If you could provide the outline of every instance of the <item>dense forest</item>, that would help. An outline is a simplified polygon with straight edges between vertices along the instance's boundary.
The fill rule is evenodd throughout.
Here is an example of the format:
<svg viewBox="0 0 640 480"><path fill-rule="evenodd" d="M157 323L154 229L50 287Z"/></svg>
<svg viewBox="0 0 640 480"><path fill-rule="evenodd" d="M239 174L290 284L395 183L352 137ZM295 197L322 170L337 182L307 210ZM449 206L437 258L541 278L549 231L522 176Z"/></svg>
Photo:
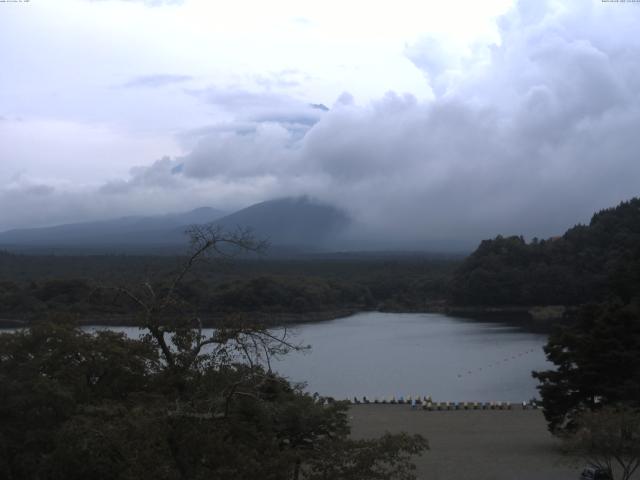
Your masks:
<svg viewBox="0 0 640 480"><path fill-rule="evenodd" d="M456 257L412 254L360 255L346 255L291 260L275 259L236 259L231 262L217 261L198 265L181 284L179 294L189 307L207 320L229 313L257 313L266 318L269 314L292 313L303 321L306 314L321 312L328 314L354 310L428 310L444 302L452 272L460 260ZM82 322L127 321L126 317L132 310L131 301L118 293L117 288L145 281L161 291L184 257L103 255L91 256L24 255L0 252L0 317L6 324L62 314L75 314Z"/></svg>
<svg viewBox="0 0 640 480"><path fill-rule="evenodd" d="M576 225L562 236L543 240L501 236L485 241L467 258L421 254L342 254L310 256L296 259L245 258L199 265L181 285L180 294L193 310L205 318L236 312L270 314L290 313L302 317L313 312L342 312L359 310L428 311L460 307L491 307L549 305L573 306L616 298L627 304L640 293L640 199L634 198L615 207L596 213L588 225ZM161 290L184 259L180 256L81 255L74 256L31 255L0 252L0 318L5 324L61 314L76 314L83 321L92 322L129 314L133 305L114 288L144 281Z"/></svg>
<svg viewBox="0 0 640 480"><path fill-rule="evenodd" d="M501 237L483 241L475 252L468 257L456 271L450 286L449 299L454 305L577 305L617 298L626 304L640 292L640 198L634 198L615 207L595 213L588 225L578 225L568 230L563 236L544 240L535 239L528 243L521 237Z"/></svg>

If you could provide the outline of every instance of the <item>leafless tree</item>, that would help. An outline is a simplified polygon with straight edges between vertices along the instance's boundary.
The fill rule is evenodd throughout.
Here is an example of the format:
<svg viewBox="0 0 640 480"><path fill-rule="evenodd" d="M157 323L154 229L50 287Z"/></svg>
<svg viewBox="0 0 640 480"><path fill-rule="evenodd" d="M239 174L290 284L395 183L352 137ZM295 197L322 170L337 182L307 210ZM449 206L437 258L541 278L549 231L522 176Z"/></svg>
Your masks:
<svg viewBox="0 0 640 480"><path fill-rule="evenodd" d="M144 338L158 347L165 365L168 369L183 370L204 366L218 366L241 362L252 366L264 363L267 373L271 371L271 356L305 348L290 342L287 328L272 331L258 324L245 321L238 316L231 316L217 325L209 335L204 334L202 320L196 311L194 315L191 308L179 293L179 287L198 264L209 259L230 259L241 253L262 253L267 247L267 243L256 239L250 230L240 229L229 233L216 225L196 225L187 230L190 240L190 249L183 263L161 289L149 280L132 287L118 286L116 290L129 299L137 306L139 313L138 325L146 332ZM234 394L240 394L238 389Z"/></svg>

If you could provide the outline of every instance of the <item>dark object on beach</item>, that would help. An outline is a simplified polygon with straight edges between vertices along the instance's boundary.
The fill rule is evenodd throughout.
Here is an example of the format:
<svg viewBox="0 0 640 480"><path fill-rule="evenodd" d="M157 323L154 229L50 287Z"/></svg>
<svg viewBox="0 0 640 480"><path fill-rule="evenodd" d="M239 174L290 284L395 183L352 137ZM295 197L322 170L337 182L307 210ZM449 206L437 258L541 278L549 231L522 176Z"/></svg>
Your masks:
<svg viewBox="0 0 640 480"><path fill-rule="evenodd" d="M580 476L580 480L612 480L610 473L605 469L594 467L586 467L582 472Z"/></svg>

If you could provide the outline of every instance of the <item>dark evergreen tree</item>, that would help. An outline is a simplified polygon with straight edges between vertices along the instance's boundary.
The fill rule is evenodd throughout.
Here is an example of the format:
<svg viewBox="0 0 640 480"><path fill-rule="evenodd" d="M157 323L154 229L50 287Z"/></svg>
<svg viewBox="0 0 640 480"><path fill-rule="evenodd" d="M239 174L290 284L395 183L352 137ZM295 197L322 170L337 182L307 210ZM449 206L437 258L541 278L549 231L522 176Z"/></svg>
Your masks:
<svg viewBox="0 0 640 480"><path fill-rule="evenodd" d="M533 376L540 381L539 389L542 399L545 417L552 432L570 431L574 425L574 419L583 411L597 409L605 405L625 404L640 409L640 311L637 306L632 304L624 306L616 305L591 305L581 308L574 326L560 328L551 335L545 349L547 357L555 366L554 370L534 372Z"/></svg>
<svg viewBox="0 0 640 480"><path fill-rule="evenodd" d="M485 240L458 268L450 285L450 300L456 305L577 305L617 298L626 303L633 297L640 295L640 198L635 198L616 207L596 213L588 226L578 225L570 229L561 237L533 241L528 244L520 236L505 237L499 236L492 240Z"/></svg>

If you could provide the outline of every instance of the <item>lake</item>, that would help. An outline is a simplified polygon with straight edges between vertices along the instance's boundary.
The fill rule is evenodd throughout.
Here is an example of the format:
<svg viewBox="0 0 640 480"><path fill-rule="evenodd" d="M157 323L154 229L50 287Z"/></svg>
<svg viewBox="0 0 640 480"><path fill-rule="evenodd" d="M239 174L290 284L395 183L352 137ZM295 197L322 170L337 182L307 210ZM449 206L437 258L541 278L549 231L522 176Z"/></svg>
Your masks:
<svg viewBox="0 0 640 480"><path fill-rule="evenodd" d="M499 323L471 321L439 314L409 314L366 312L330 321L297 325L289 328L295 342L312 345L309 352L294 352L273 363L273 369L295 382L307 381L307 391L337 398L388 396L431 395L434 401L501 401L520 402L539 396L535 387L536 382L531 376L531 371L551 368L544 355L542 348L546 341L546 335L530 333ZM115 328L132 336L137 336L138 328Z"/></svg>

